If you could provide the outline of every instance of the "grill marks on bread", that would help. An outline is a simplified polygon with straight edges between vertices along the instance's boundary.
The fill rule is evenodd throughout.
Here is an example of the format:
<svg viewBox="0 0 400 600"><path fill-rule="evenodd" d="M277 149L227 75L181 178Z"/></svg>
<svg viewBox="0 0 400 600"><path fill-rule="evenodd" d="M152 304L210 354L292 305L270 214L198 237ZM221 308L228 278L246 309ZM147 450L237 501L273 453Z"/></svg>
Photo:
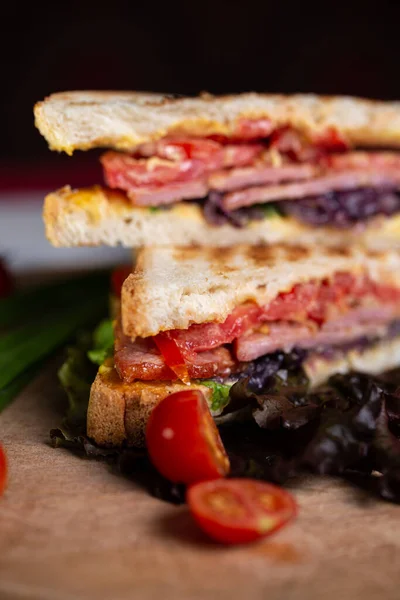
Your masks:
<svg viewBox="0 0 400 600"><path fill-rule="evenodd" d="M241 245L220 250L209 248L145 248L139 252L137 267L124 283L122 291L122 323L124 333L130 338L154 336L161 331L188 328L192 323L223 322L235 307L246 302L254 302L264 307L280 294L288 291L298 284L329 278L336 272L347 272L356 275L364 273L374 281L400 288L400 254L396 252L367 252L356 246L336 249L278 245L253 247Z"/></svg>
<svg viewBox="0 0 400 600"><path fill-rule="evenodd" d="M263 268L274 265L280 260L290 263L294 263L312 257L314 253L310 247L294 245L290 246L280 245L275 245L243 246L240 246L240 258L246 262L249 268ZM215 274L221 275L238 270L235 266L236 258L238 256L237 247L217 248L175 248L173 251L173 260L177 263L183 263L200 259L204 260L208 263ZM336 248L327 248L325 255L335 257L339 256L346 257L350 257L351 252L348 248L342 247ZM380 253L375 253L378 257Z"/></svg>
<svg viewBox="0 0 400 600"><path fill-rule="evenodd" d="M53 94L34 107L36 125L52 149L72 154L73 150L106 147L129 151L141 144L158 139L169 134L177 134L202 137L213 134L233 135L242 119L256 120L261 119L270 120L274 127L291 126L308 135L317 137L331 128L335 129L354 146L400 147L400 103L375 101L347 96L326 97L311 94L275 95L249 93L227 96L202 95L196 98L183 97L174 99L164 95L136 92L77 91Z"/></svg>

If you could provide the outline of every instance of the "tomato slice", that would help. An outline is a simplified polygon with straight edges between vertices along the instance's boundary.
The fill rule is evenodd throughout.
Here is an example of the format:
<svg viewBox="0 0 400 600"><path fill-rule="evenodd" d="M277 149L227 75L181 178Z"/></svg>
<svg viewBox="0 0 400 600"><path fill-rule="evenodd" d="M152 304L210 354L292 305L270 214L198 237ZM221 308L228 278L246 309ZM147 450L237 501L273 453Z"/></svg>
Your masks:
<svg viewBox="0 0 400 600"><path fill-rule="evenodd" d="M151 413L146 430L146 442L150 458L158 471L168 479L174 482L187 484L224 477L229 471L230 464L216 426L214 422L203 394L197 390L184 390L170 395L160 402Z"/></svg>
<svg viewBox="0 0 400 600"><path fill-rule="evenodd" d="M121 294L122 286L124 282L131 273L133 269L129 266L122 266L113 270L111 277L111 285L114 295L120 298Z"/></svg>
<svg viewBox="0 0 400 600"><path fill-rule="evenodd" d="M179 379L185 383L190 383L190 379L187 367L184 358L178 345L169 332L162 332L153 337L153 339L157 347L163 356L165 363L176 375Z"/></svg>
<svg viewBox="0 0 400 600"><path fill-rule="evenodd" d="M0 496L1 496L5 489L7 480L7 463L5 453L3 448L0 443Z"/></svg>
<svg viewBox="0 0 400 600"><path fill-rule="evenodd" d="M266 118L241 118L237 123L236 127L235 136L233 136L243 140L252 140L264 138L270 136L273 130L274 126L271 120Z"/></svg>
<svg viewBox="0 0 400 600"><path fill-rule="evenodd" d="M190 353L205 351L231 342L237 337L242 335L260 323L260 317L263 311L259 306L253 303L248 302L235 308L223 323L212 323L192 324L187 330L171 330L169 334L176 342L184 356L190 357Z"/></svg>
<svg viewBox="0 0 400 600"><path fill-rule="evenodd" d="M223 162L223 150L220 144L210 139L173 138L169 139L160 140L157 145L157 155L168 160L178 161L192 160L201 162L205 170L215 169L221 167Z"/></svg>
<svg viewBox="0 0 400 600"><path fill-rule="evenodd" d="M283 489L272 484L250 479L227 479L198 483L189 488L187 494L187 502L194 518L198 524L209 536L217 541L228 544L247 543L269 535L281 528L297 514L297 505L292 495Z"/></svg>
<svg viewBox="0 0 400 600"><path fill-rule="evenodd" d="M333 127L328 127L323 133L319 135L314 137L313 143L317 146L328 152L344 152L350 149L350 145L343 135L339 131Z"/></svg>

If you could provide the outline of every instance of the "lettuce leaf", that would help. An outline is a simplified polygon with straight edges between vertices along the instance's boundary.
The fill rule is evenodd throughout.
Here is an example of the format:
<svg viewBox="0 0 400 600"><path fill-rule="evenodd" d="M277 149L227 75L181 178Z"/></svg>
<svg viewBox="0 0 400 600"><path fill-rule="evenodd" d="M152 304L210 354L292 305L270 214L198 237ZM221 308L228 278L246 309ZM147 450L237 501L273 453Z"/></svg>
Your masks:
<svg viewBox="0 0 400 600"><path fill-rule="evenodd" d="M86 426L86 415L91 385L96 375L97 367L94 363L89 360L88 355L92 347L93 339L91 333L85 333L78 336L76 345L68 347L66 351L66 358L58 372L59 380L67 395L68 401L68 410L63 424L69 430L73 430L73 437L85 432Z"/></svg>
<svg viewBox="0 0 400 600"><path fill-rule="evenodd" d="M103 319L93 333L93 348L88 351L88 358L94 363L100 366L106 358L112 356L114 340L113 324L110 319Z"/></svg>
<svg viewBox="0 0 400 600"><path fill-rule="evenodd" d="M96 374L98 366L112 353L113 343L113 328L111 320L106 319L101 321L92 333L86 332L78 335L75 346L69 346L66 351L66 358L58 372L59 380L67 395L68 401L68 410L58 436L53 432L52 440L55 445L59 444L68 445L74 444L82 446L83 442L80 436L85 436L86 428L86 416L91 386Z"/></svg>
<svg viewBox="0 0 400 600"><path fill-rule="evenodd" d="M272 203L266 203L259 206L262 211L265 218L269 219L270 218L275 218L283 216L277 205L273 205Z"/></svg>
<svg viewBox="0 0 400 600"><path fill-rule="evenodd" d="M220 383L214 380L210 379L208 380L202 380L198 382L207 387L209 387L212 391L212 395L210 404L210 408L213 413L220 414L225 407L229 403L230 397L229 392L230 394L231 384Z"/></svg>
<svg viewBox="0 0 400 600"><path fill-rule="evenodd" d="M309 471L319 474L337 474L392 502L400 502L400 369L377 378L359 373L333 376L321 389L310 392L308 380L301 367L303 355L297 351L289 354L276 353L252 362L236 382L228 383L211 379L200 382L212 390L211 409L231 461L231 476L239 477L249 476L283 484L289 477ZM150 493L168 501L179 502L184 501L184 490L163 479L154 469L144 451L125 448L105 449L99 447L86 437L86 415L90 391L99 363L108 356L112 347L112 321L102 321L93 332L78 336L76 345L68 348L66 359L59 371L60 382L68 394L69 406L65 420L59 429L51 430L53 445L66 447L90 457L111 460L115 467L146 487ZM228 419L240 413L243 419Z"/></svg>

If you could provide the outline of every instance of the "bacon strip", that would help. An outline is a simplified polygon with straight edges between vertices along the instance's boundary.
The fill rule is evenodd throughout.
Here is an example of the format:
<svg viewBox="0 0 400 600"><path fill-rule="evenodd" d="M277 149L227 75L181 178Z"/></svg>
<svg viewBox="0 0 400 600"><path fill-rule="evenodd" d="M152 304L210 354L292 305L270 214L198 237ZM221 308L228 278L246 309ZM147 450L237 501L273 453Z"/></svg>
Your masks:
<svg viewBox="0 0 400 600"><path fill-rule="evenodd" d="M253 303L247 303L237 307L223 323L207 323L193 325L186 330L171 330L168 335L177 344L191 378L207 378L215 376L228 376L237 366L237 361L248 361L278 349L289 350L295 346L310 348L332 346L364 336L384 334L386 325L400 316L400 290L384 284L379 284L362 276L357 277L348 273L336 273L329 280L313 281L295 286L291 291L280 294L267 306L261 307ZM117 326L115 336L115 364L120 375L127 383L136 380L176 380L176 375L167 365L152 338L132 342L122 334L121 327ZM233 343L236 359L226 345Z"/></svg>
<svg viewBox="0 0 400 600"><path fill-rule="evenodd" d="M276 167L271 162L271 154L263 152L266 147L260 144L223 144L210 140L162 140L142 148L149 157L145 158L114 152L107 152L101 157L107 183L110 187L124 189L134 205L155 206L191 199L204 198L212 189L225 193L222 202L226 211L260 203L317 196L334 191L352 190L362 187L398 187L400 183L400 154L393 152L346 152L338 154L320 154L305 162L290 160L285 155L281 156L282 161Z"/></svg>
<svg viewBox="0 0 400 600"><path fill-rule="evenodd" d="M303 180L312 178L319 170L317 166L313 164L290 164L279 167L265 166L249 167L218 171L212 174L208 179L208 184L211 189L226 192L256 185L278 183L276 182Z"/></svg>
<svg viewBox="0 0 400 600"><path fill-rule="evenodd" d="M125 382L130 383L136 380L150 381L157 380L176 380L177 378L174 372L166 365L162 356L157 349L152 339L130 341L126 340L117 342L118 350L115 351L114 358L115 366L120 376ZM222 347L211 350L194 354L187 366L190 379L207 378L219 375L228 377L236 363L228 349Z"/></svg>
<svg viewBox="0 0 400 600"><path fill-rule="evenodd" d="M336 173L328 173L317 178L297 183L275 185L257 186L225 194L222 200L223 207L227 210L234 210L246 206L262 203L283 200L296 199L326 194L332 191L340 191L368 187L398 187L400 183L400 170L391 169L377 170L349 170Z"/></svg>
<svg viewBox="0 0 400 600"><path fill-rule="evenodd" d="M351 311L343 318L333 319L318 329L309 326L291 322L272 323L268 328L268 332L260 332L240 337L236 342L236 356L239 361L250 361L280 349L289 352L295 347L309 349L321 347L331 347L366 336L371 337L385 334L385 326L393 320L399 314L399 310L392 306L379 309L368 309L364 308Z"/></svg>
<svg viewBox="0 0 400 600"><path fill-rule="evenodd" d="M209 188L207 181L208 174L222 168L239 167L251 164L265 148L260 144L231 144L223 145L211 140L163 140L143 146L140 151L149 157L145 158L111 151L105 153L101 158L107 186L124 190L135 205L156 206L187 199L201 198L207 195Z"/></svg>
<svg viewBox="0 0 400 600"><path fill-rule="evenodd" d="M170 204L178 201L205 197L208 192L208 188L205 182L201 181L191 181L187 182L180 182L154 189L138 189L134 191L128 191L127 195L134 205L139 206L158 206L166 204Z"/></svg>

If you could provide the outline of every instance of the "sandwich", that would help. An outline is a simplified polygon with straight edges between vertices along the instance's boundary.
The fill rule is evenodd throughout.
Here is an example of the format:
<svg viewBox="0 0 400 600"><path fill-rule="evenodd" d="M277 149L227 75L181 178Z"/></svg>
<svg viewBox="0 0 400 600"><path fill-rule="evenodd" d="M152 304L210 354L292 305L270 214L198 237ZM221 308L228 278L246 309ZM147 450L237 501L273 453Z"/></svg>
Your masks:
<svg viewBox="0 0 400 600"><path fill-rule="evenodd" d="M101 245L136 247L155 245L229 247L236 244L256 245L281 243L308 246L345 246L354 243L377 250L400 246L400 104L347 97L323 97L312 95L281 96L252 93L218 97L204 94L196 98L172 97L149 93L121 92L66 92L54 94L35 105L35 123L52 150L72 154L75 150L105 149L100 158L104 175L103 181L94 181L92 188L72 189L68 185L48 195L45 200L44 217L47 237L54 246Z"/></svg>
<svg viewBox="0 0 400 600"><path fill-rule="evenodd" d="M259 246L239 245L223 249L150 247L140 250L133 271L124 281L114 324L114 352L100 368L91 389L87 425L88 436L101 446L143 445L146 422L153 408L166 396L190 386L203 392L215 417L227 412L240 384L248 385L245 395L256 392L267 393L274 375L274 385L287 386L292 377L310 392L321 388L330 376L356 371L375 375L400 366L400 254L395 251L366 250L356 246L349 248L313 248L287 245Z"/></svg>

